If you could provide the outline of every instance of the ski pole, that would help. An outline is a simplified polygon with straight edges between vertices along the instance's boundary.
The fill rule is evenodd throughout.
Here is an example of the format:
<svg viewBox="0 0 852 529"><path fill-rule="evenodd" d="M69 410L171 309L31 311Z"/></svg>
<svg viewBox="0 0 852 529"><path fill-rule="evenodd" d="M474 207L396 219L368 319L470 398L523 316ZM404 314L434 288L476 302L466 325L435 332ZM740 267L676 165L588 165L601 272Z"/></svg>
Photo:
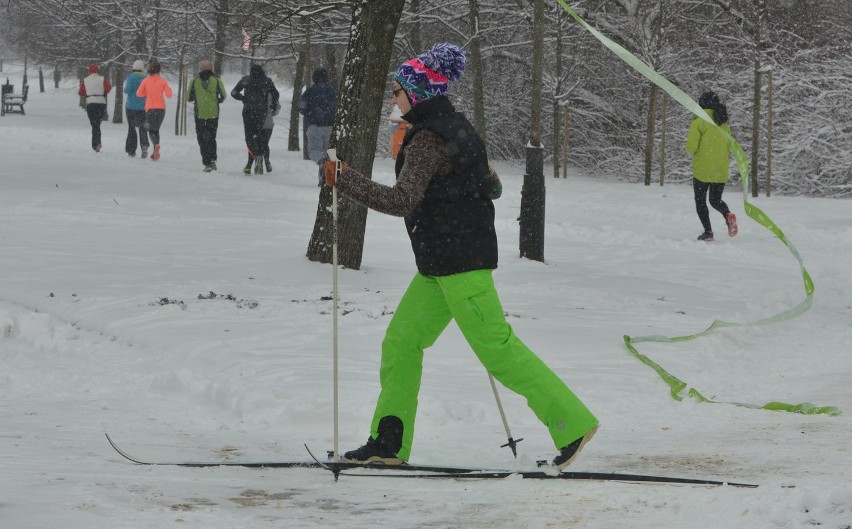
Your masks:
<svg viewBox="0 0 852 529"><path fill-rule="evenodd" d="M339 399L338 384L338 209L337 190L336 185L332 187L332 215L333 219L332 240L333 287L333 387L334 447L333 458L334 462L339 462L339 428L338 424L339 410L338 403ZM327 152L329 160L336 162L335 175L335 183L341 172L341 165L337 157L335 148L329 148Z"/></svg>
<svg viewBox="0 0 852 529"><path fill-rule="evenodd" d="M501 445L501 447L510 447L515 458L517 458L517 452L516 447L519 442L523 440L523 438L517 439L518 440L513 439L501 401L493 376L488 372L489 379L496 401L501 417L507 437L508 441L506 444Z"/></svg>

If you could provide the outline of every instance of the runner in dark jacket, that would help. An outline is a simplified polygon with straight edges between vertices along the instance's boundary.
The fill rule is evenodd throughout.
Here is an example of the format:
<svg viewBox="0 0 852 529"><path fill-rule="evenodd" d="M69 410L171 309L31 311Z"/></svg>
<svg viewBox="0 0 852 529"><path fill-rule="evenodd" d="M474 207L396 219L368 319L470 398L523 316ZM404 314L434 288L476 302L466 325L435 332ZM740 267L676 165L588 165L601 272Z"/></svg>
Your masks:
<svg viewBox="0 0 852 529"><path fill-rule="evenodd" d="M251 66L249 75L242 78L230 93L232 97L243 102L243 119L245 135L245 139L249 153L254 163L254 170L256 174L262 174L264 169L263 158L264 147L262 131L269 107L269 95L272 94L272 100L278 105L280 95L273 82L265 73L261 65L256 64ZM251 163L243 170L247 174L251 172Z"/></svg>

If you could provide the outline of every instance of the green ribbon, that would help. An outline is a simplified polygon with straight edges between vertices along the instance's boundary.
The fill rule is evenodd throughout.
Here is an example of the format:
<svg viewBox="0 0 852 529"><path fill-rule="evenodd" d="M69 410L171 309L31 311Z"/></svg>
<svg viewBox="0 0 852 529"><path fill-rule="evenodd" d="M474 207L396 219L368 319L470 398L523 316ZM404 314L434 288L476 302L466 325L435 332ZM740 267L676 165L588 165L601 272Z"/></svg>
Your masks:
<svg viewBox="0 0 852 529"><path fill-rule="evenodd" d="M785 321L804 313L811 307L814 293L814 285L796 248L779 227L758 207L748 202L748 186L749 160L742 147L730 133L723 129L719 128L728 140L735 158L742 182L743 204L746 215L771 232L786 245L799 264L804 285L805 299L794 307L775 315L752 322L739 323L716 320L704 331L686 336L670 337L657 335L636 337L624 336L624 341L629 352L639 360L656 371L669 386L674 399L680 401L687 397L699 402L720 403L704 396L697 390L668 372L636 349L633 344L643 342L658 342L667 343L687 341L708 334L716 328L756 326ZM588 24L563 0L555 0L565 11L603 44L631 67L663 90L678 103L697 117L715 126L715 121L689 96L631 53ZM725 402L733 405L752 408L811 414L840 415L840 410L833 406L818 407L810 403L790 404L779 402L772 402L762 405L756 405L734 402Z"/></svg>

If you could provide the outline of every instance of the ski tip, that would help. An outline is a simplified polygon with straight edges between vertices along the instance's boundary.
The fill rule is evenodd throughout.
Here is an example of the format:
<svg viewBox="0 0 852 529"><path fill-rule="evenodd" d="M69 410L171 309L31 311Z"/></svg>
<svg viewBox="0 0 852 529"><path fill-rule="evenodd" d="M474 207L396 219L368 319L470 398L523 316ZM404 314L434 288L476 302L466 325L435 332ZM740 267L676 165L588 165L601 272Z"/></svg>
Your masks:
<svg viewBox="0 0 852 529"><path fill-rule="evenodd" d="M135 459L125 452L119 447L117 445L112 439L106 431L104 434L110 445L117 453L126 459L130 461L139 464L146 465L150 463L148 463Z"/></svg>

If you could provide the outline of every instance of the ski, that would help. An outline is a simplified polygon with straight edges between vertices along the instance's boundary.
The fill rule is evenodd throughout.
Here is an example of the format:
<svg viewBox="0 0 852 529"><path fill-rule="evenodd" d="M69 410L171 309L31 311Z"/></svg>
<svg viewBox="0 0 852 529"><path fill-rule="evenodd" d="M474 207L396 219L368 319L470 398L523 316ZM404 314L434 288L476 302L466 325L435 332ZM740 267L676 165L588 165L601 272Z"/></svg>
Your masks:
<svg viewBox="0 0 852 529"><path fill-rule="evenodd" d="M127 460L140 465L190 467L200 468L205 467L236 467L259 468L324 468L332 470L345 470L369 468L384 469L391 469L415 472L428 472L448 474L468 473L477 472L477 469L469 468L446 467L427 465L414 465L408 464L396 466L391 466L342 462L332 462L322 463L315 459L300 461L269 461L265 462L231 461L147 461L131 455L116 444L109 435L104 433L111 447L120 455Z"/></svg>
<svg viewBox="0 0 852 529"><path fill-rule="evenodd" d="M635 474L591 472L556 472L493 469L411 464L395 465L365 464L336 461L320 461L305 444L311 459L300 461L177 461L173 462L144 460L131 455L118 446L109 435L105 434L110 446L125 459L139 465L201 468L209 467L284 468L325 469L337 476L440 479L503 479L516 476L526 479L546 479L616 481L637 483L678 484L716 486L726 485L734 487L755 488L759 485L724 481Z"/></svg>
<svg viewBox="0 0 852 529"><path fill-rule="evenodd" d="M259 468L319 468L319 465L313 461L287 461L265 462L225 461L170 462L158 461L146 461L130 455L117 445L108 434L104 433L111 447L120 455L127 460L140 465L159 466L196 467L196 468L207 467L236 467Z"/></svg>
<svg viewBox="0 0 852 529"><path fill-rule="evenodd" d="M441 479L503 479L515 476L527 479L547 479L613 481L636 483L676 484L719 486L725 485L746 488L757 488L759 485L723 481L649 475L618 473L584 472L557 472L510 470L497 470L421 465L381 465L359 464L336 462L322 462L313 453L307 445L304 446L318 467L333 472L336 481L339 476ZM353 473L348 470L380 470L380 473ZM394 473L393 470L419 471L421 473Z"/></svg>

